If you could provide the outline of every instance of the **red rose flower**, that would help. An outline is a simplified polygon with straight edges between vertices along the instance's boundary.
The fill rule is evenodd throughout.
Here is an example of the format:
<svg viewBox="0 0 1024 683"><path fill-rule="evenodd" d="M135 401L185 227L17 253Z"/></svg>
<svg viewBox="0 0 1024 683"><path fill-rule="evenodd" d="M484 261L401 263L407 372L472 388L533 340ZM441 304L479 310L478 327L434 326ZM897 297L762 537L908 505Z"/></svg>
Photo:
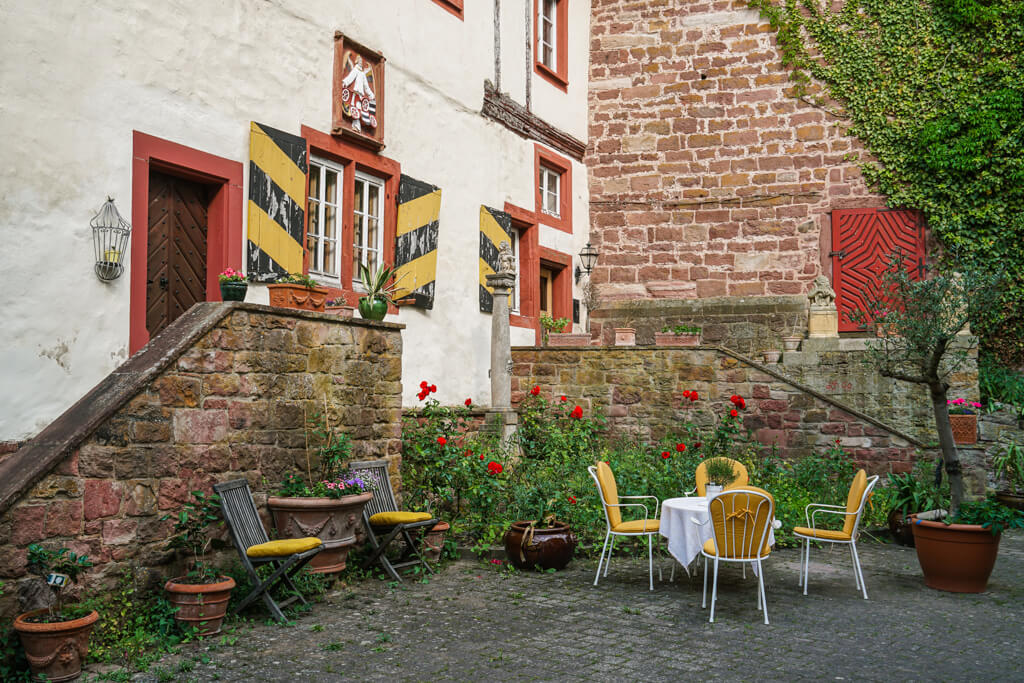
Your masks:
<svg viewBox="0 0 1024 683"><path fill-rule="evenodd" d="M577 499L573 496L569 496L568 498L568 502L571 504L575 504L577 503Z"/></svg>
<svg viewBox="0 0 1024 683"><path fill-rule="evenodd" d="M437 389L436 385L432 384L431 384L429 388L429 391L432 392L436 392L437 390Z"/></svg>
<svg viewBox="0 0 1024 683"><path fill-rule="evenodd" d="M490 461L487 466L489 473L493 475L499 474L503 471L503 467L501 464L494 461Z"/></svg>
<svg viewBox="0 0 1024 683"><path fill-rule="evenodd" d="M736 409L732 409L730 412L730 416L735 418L736 417L738 416L738 412Z"/></svg>
<svg viewBox="0 0 1024 683"><path fill-rule="evenodd" d="M540 391L540 387L536 384L530 391L531 396L535 396L539 395Z"/></svg>
<svg viewBox="0 0 1024 683"><path fill-rule="evenodd" d="M668 459L670 456L671 455L669 451L663 451L661 455L662 458L664 459Z"/></svg>
<svg viewBox="0 0 1024 683"><path fill-rule="evenodd" d="M437 439L437 443L442 446L446 445L447 441L447 439L443 436L439 436Z"/></svg>
<svg viewBox="0 0 1024 683"><path fill-rule="evenodd" d="M427 394L426 390L417 394L418 399L421 401L425 399L427 395Z"/></svg>
<svg viewBox="0 0 1024 683"><path fill-rule="evenodd" d="M693 448L697 449L701 448L702 444L702 442L695 442L697 443L693 444Z"/></svg>
<svg viewBox="0 0 1024 683"><path fill-rule="evenodd" d="M480 461L485 459L485 455L481 453L479 456Z"/></svg>
<svg viewBox="0 0 1024 683"><path fill-rule="evenodd" d="M686 444L682 443L677 443L676 446L676 451L679 452L684 452L686 449Z"/></svg>
<svg viewBox="0 0 1024 683"><path fill-rule="evenodd" d="M566 402L567 401L567 397L563 395L563 396L560 397L560 401L562 402Z"/></svg>
<svg viewBox="0 0 1024 683"><path fill-rule="evenodd" d="M683 395L684 398L690 398L691 392L690 390L684 390L682 395Z"/></svg>
<svg viewBox="0 0 1024 683"><path fill-rule="evenodd" d="M729 400L734 404L736 404L738 400L739 397L736 395L732 395Z"/></svg>
<svg viewBox="0 0 1024 683"><path fill-rule="evenodd" d="M570 413L570 417L576 419L581 419L583 412L581 407L577 405Z"/></svg>
<svg viewBox="0 0 1024 683"><path fill-rule="evenodd" d="M426 381L421 381L420 386L421 389L427 389L429 385L428 384Z"/></svg>
<svg viewBox="0 0 1024 683"><path fill-rule="evenodd" d="M692 391L689 398L690 398L691 402L693 402L697 401L699 397L698 392L694 391Z"/></svg>
<svg viewBox="0 0 1024 683"><path fill-rule="evenodd" d="M465 403L466 406L469 407L472 405L472 400L471 398L467 398L464 403Z"/></svg>

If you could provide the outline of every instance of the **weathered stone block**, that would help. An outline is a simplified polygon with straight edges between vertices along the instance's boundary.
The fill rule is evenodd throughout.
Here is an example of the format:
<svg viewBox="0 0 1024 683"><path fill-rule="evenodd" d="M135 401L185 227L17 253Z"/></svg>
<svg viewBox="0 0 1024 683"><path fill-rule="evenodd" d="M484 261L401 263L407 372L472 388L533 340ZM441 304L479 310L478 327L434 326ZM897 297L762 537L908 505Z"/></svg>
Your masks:
<svg viewBox="0 0 1024 683"><path fill-rule="evenodd" d="M67 500L65 501L55 501L46 505L44 529L45 537L62 536L73 536L82 531L83 507L81 500Z"/></svg>
<svg viewBox="0 0 1024 683"><path fill-rule="evenodd" d="M222 440L227 433L229 427L227 410L207 410L183 409L176 412L174 416L174 438L177 443L212 443Z"/></svg>
<svg viewBox="0 0 1024 683"><path fill-rule="evenodd" d="M106 479L85 479L83 506L85 520L89 521L115 515L119 512L121 497L121 487L119 483Z"/></svg>

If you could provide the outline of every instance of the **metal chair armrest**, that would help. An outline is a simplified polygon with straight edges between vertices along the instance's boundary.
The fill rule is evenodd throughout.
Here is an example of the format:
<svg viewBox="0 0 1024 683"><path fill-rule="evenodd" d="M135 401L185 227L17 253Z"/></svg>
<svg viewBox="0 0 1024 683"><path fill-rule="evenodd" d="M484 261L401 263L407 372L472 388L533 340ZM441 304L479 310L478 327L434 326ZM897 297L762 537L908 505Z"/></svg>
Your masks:
<svg viewBox="0 0 1024 683"><path fill-rule="evenodd" d="M688 491L684 491L684 496L688 497L692 495L697 492L697 487L695 486L694 488Z"/></svg>
<svg viewBox="0 0 1024 683"><path fill-rule="evenodd" d="M659 499L655 496L651 495L643 495L639 496L619 496L620 499L652 499L656 501L655 510L655 516L659 516L660 503Z"/></svg>
<svg viewBox="0 0 1024 683"><path fill-rule="evenodd" d="M832 508L845 509L844 506L814 503L810 503L805 508L805 519L807 526L812 527L812 521L813 513L810 512L812 508Z"/></svg>
<svg viewBox="0 0 1024 683"><path fill-rule="evenodd" d="M813 529L817 528L814 525L814 518L817 513L822 512L828 514L834 514L846 516L857 514L845 511L845 509L841 506L825 506L823 507L838 508L842 509L825 509L822 507L811 512L809 526Z"/></svg>
<svg viewBox="0 0 1024 683"><path fill-rule="evenodd" d="M625 503L615 504L603 503L608 507L639 507L643 508L644 512L644 521L646 522L649 518L648 509L646 505L639 503Z"/></svg>

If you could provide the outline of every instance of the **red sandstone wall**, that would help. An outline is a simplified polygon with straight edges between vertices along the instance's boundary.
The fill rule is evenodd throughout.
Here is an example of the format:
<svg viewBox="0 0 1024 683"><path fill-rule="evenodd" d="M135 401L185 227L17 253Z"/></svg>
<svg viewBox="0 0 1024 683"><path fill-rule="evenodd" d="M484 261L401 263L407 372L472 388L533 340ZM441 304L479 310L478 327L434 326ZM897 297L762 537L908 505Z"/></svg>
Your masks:
<svg viewBox="0 0 1024 683"><path fill-rule="evenodd" d="M609 298L745 296L802 293L827 263L831 243L829 213L832 209L883 206L882 200L867 190L855 163L844 158L862 148L842 131L841 120L814 106L787 97L788 72L782 68L773 30L740 0L713 2L593 0L591 37L590 140L586 162L590 172L592 238L602 253L593 277Z"/></svg>

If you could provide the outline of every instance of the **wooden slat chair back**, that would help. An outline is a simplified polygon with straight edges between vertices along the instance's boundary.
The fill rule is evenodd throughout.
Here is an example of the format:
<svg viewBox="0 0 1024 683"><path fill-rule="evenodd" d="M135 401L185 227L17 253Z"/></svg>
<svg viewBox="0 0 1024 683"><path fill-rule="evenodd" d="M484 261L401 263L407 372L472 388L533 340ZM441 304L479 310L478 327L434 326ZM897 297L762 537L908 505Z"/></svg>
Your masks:
<svg viewBox="0 0 1024 683"><path fill-rule="evenodd" d="M379 561L386 573L395 581L403 581L397 569L421 564L428 572L434 573L419 550L424 534L420 532L415 539L409 531L427 531L440 520L427 513L406 513L398 509L388 470L388 460L375 460L350 463L352 476L368 481L375 487L373 497L364 509L363 519L372 552L362 565L366 568ZM404 542L405 548L397 560L391 560L385 551L400 537ZM393 518L387 521L374 516L392 512Z"/></svg>
<svg viewBox="0 0 1024 683"><path fill-rule="evenodd" d="M318 539L296 539L289 541L270 541L260 519L247 480L239 479L215 485L214 489L220 497L223 514L242 564L255 587L231 612L236 613L246 607L258 598L262 599L274 618L280 622L287 621L282 609L297 600L307 605L306 600L292 581L292 577L314 556L323 549ZM274 600L269 591L281 582L292 592L292 596L280 603ZM255 565L268 563L275 569L265 580L257 573ZM250 556L248 551L255 546L260 546L265 550L258 556ZM290 548L305 548L296 552Z"/></svg>

